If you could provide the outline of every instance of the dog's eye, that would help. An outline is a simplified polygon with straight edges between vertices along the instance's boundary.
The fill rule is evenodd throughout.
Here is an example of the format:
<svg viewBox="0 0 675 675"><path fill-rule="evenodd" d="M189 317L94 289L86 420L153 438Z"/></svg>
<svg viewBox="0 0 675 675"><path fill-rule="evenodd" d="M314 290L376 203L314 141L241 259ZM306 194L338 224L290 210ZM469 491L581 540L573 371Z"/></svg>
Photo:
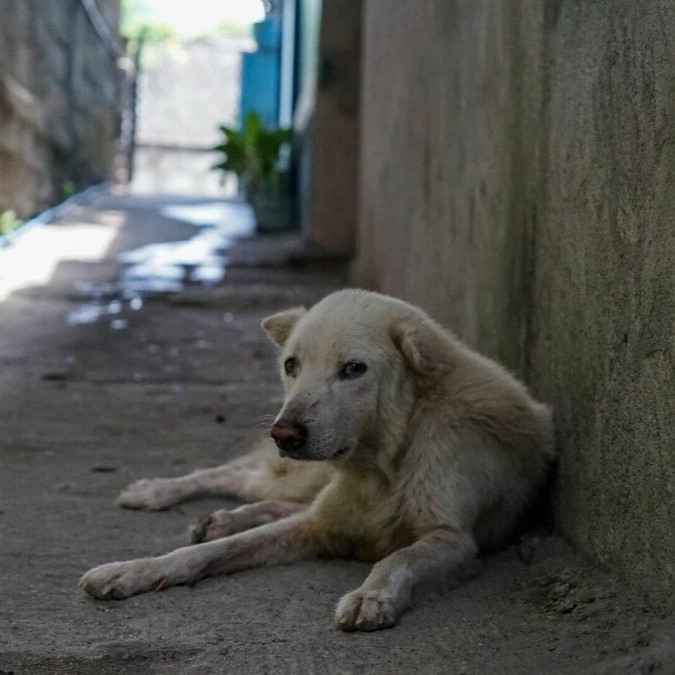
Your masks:
<svg viewBox="0 0 675 675"><path fill-rule="evenodd" d="M351 379L355 379L362 376L368 369L365 363L358 361L349 361L342 366L339 372L339 377L344 380Z"/></svg>
<svg viewBox="0 0 675 675"><path fill-rule="evenodd" d="M297 360L293 357L290 357L285 360L284 365L284 370L287 375L292 376L295 372L297 364Z"/></svg>

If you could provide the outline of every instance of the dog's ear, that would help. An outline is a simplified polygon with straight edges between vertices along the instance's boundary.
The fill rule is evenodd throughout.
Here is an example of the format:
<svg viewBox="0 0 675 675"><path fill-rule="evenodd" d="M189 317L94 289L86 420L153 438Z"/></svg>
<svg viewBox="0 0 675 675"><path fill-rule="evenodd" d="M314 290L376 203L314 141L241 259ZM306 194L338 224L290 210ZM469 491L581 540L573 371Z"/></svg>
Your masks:
<svg viewBox="0 0 675 675"><path fill-rule="evenodd" d="M306 312L305 307L297 307L277 313L268 317L263 320L261 325L273 342L280 347L284 345L298 321Z"/></svg>
<svg viewBox="0 0 675 675"><path fill-rule="evenodd" d="M403 319L393 324L390 329L390 334L394 344L400 352L410 369L416 374L428 376L445 371L450 367L452 356L452 338L437 324L431 320Z"/></svg>

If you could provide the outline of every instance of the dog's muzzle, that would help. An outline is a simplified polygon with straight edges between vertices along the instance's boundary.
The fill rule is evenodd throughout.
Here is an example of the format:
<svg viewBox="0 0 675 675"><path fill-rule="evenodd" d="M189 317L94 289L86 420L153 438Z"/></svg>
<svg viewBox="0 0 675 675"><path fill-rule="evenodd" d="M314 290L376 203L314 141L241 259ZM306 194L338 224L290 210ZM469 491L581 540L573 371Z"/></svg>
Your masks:
<svg viewBox="0 0 675 675"><path fill-rule="evenodd" d="M302 458L307 441L308 431L304 425L296 421L281 419L273 425L271 432L271 436L282 453L294 458Z"/></svg>

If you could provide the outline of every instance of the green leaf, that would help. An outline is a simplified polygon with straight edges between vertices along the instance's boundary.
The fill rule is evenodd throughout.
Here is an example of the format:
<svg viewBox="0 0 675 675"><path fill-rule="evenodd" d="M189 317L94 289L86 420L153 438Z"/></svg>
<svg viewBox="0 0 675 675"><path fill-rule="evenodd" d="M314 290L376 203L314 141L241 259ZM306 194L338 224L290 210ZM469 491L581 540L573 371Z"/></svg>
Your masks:
<svg viewBox="0 0 675 675"><path fill-rule="evenodd" d="M218 126L224 141L214 148L214 152L220 153L222 158L213 168L225 172L234 172L250 190L262 190L272 194L279 194L287 174L280 165L280 152L282 147L291 141L293 132L289 129L265 128L259 114L251 112L246 117L240 130L224 125Z"/></svg>

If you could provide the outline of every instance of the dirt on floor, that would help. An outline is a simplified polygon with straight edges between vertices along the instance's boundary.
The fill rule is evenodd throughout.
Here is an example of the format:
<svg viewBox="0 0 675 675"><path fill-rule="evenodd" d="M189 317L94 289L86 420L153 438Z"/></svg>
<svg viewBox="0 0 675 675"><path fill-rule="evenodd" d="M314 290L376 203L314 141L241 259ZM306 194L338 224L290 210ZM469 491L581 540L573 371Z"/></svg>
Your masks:
<svg viewBox="0 0 675 675"><path fill-rule="evenodd" d="M167 213L166 204L194 206L192 201L110 195L79 207L33 235L39 247L59 235L76 237L78 227L117 228L108 248L97 256L62 258L45 283L14 288L0 305L0 568L3 592L0 607L0 674L235 673L311 674L473 673L556 674L675 673L675 635L673 617L659 617L640 596L607 572L578 557L557 535L529 532L509 549L481 560L479 574L446 594L421 597L395 628L370 634L344 634L333 628L332 613L341 594L358 586L368 572L367 565L342 560L309 562L252 571L119 601L96 601L76 588L79 575L102 562L163 553L188 542L188 526L223 502L206 499L154 514L124 510L114 505L118 490L137 478L176 475L222 462L242 452L264 428L281 401L272 347L259 327L262 317L285 306L311 303L345 282L340 265L286 256L289 238L246 239L229 245L225 278L212 288L193 282L194 266L183 265L182 289L153 294L117 284L128 266L118 255L160 241L186 241L195 235L195 225ZM2 251L0 262L8 270L12 248Z"/></svg>

